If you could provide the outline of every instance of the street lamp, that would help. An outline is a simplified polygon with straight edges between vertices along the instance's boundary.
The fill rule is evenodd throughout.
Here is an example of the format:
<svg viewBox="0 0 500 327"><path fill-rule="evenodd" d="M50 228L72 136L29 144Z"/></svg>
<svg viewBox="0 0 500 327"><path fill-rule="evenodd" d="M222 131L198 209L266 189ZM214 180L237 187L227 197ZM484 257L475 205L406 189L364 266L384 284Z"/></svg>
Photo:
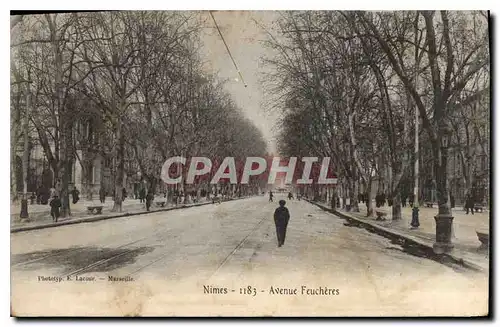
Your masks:
<svg viewBox="0 0 500 327"><path fill-rule="evenodd" d="M418 186L419 178L419 136L419 114L417 106L415 106L415 158L414 175L415 179L414 198L412 213L412 217L411 226L412 229L416 229L420 226L419 219L419 184Z"/></svg>
<svg viewBox="0 0 500 327"><path fill-rule="evenodd" d="M439 254L450 251L453 247L451 240L452 232L453 216L451 215L451 211L446 204L443 206L439 205L439 210L438 215L434 217L436 222L436 240L433 246L434 252ZM441 129L442 133L441 146L442 165L446 168L448 146L451 135L451 131L448 126ZM438 195L438 201L444 196L448 195ZM443 178L443 176L439 176L439 178Z"/></svg>

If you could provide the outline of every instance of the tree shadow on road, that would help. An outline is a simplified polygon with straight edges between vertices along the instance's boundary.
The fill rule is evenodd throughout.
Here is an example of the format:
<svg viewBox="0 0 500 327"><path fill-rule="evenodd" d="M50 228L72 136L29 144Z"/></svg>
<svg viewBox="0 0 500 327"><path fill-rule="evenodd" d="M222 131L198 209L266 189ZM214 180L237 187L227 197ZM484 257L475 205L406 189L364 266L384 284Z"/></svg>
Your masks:
<svg viewBox="0 0 500 327"><path fill-rule="evenodd" d="M143 255L154 250L154 247L141 247L132 249L122 248L77 247L62 249L56 249L44 251L39 251L11 256L11 265L14 269L21 270L60 269L62 274L70 273L98 262L102 260L103 262L85 270L86 273L93 272L106 272L134 263L139 255Z"/></svg>

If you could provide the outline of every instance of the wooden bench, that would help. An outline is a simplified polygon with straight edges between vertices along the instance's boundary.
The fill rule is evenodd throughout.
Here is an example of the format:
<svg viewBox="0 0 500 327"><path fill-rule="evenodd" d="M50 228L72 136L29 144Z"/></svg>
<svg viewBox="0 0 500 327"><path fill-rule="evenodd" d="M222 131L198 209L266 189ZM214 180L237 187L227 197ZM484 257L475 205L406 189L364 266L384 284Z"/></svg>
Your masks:
<svg viewBox="0 0 500 327"><path fill-rule="evenodd" d="M103 206L87 206L87 209L90 214L101 214L102 212Z"/></svg>
<svg viewBox="0 0 500 327"><path fill-rule="evenodd" d="M427 202L425 203L426 207L431 208L433 207L433 203L431 202Z"/></svg>
<svg viewBox="0 0 500 327"><path fill-rule="evenodd" d="M477 230L476 233L481 244L480 249L484 249L488 248L489 244L489 232L487 231L481 231Z"/></svg>
<svg viewBox="0 0 500 327"><path fill-rule="evenodd" d="M380 221L384 221L386 220L387 212L383 211L376 210L375 212L377 217L376 220Z"/></svg>
<svg viewBox="0 0 500 327"><path fill-rule="evenodd" d="M156 205L161 207L165 207L166 203L166 201L158 201L157 200Z"/></svg>

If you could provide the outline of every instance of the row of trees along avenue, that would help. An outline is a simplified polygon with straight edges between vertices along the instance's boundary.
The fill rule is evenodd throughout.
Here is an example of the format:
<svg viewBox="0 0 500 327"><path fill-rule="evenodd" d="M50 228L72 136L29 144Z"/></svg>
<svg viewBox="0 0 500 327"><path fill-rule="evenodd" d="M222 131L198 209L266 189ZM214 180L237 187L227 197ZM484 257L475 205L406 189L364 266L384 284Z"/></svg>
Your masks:
<svg viewBox="0 0 500 327"><path fill-rule="evenodd" d="M75 160L79 160L82 166L83 189L87 187L93 154L111 154L113 161L114 191L114 211L122 211L123 176L136 174L138 168L153 190L160 181L161 167L167 158L179 155L186 157L263 156L267 146L259 130L246 119L223 88L223 83L205 72L199 55L201 43L199 37L202 28L206 28L206 22L201 20L199 13L174 11L124 12L79 13L18 16L11 19L11 83L12 87L11 118L12 133L11 146L14 152L24 136L38 139L55 177L61 182L62 217L70 215L69 195L70 171ZM90 138L78 128L80 122L90 122L96 132ZM11 181L12 198L16 199L15 166L13 162ZM29 123L22 129L24 120ZM81 191L86 196L88 189ZM82 149L80 156L76 149Z"/></svg>
<svg viewBox="0 0 500 327"><path fill-rule="evenodd" d="M283 111L279 147L284 155L327 156L334 158L341 184L347 187L354 212L359 210L357 199L359 181L366 185L368 192L368 215L373 215L371 182L384 169L390 169L391 175L388 198L393 201L392 219L401 219L401 190L405 181L413 172L415 157L415 110L420 118L422 150L427 148L433 167L432 175L436 182L438 204L436 249L445 251L452 246L450 239L452 220L449 198L447 163L449 148L458 148L468 186L471 187L471 168L475 159L470 150L472 141L486 136L480 134L481 126L489 126L489 61L488 14L484 12L415 11L379 12L284 12L273 30L269 30L266 46L274 53L264 59L273 69L268 78L269 88L274 96L274 107Z"/></svg>

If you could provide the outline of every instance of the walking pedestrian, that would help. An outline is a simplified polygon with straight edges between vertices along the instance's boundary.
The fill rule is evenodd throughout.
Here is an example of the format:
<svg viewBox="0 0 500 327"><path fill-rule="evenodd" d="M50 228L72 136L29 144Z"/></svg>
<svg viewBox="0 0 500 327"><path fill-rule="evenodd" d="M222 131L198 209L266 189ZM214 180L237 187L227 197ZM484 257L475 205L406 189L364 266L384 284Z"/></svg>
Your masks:
<svg viewBox="0 0 500 327"><path fill-rule="evenodd" d="M288 194L288 199L291 200L293 199L293 195L290 191Z"/></svg>
<svg viewBox="0 0 500 327"><path fill-rule="evenodd" d="M278 243L278 247L280 247L285 244L283 243L285 242L287 226L290 218L290 215L288 210L285 206L286 203L285 200L280 200L279 203L279 207L275 210L274 214L274 218Z"/></svg>
<svg viewBox="0 0 500 327"><path fill-rule="evenodd" d="M273 202L273 194L271 190L269 193L269 202Z"/></svg>
<svg viewBox="0 0 500 327"><path fill-rule="evenodd" d="M140 203L143 203L145 201L146 197L146 192L144 188L141 188L139 192L139 195Z"/></svg>
<svg viewBox="0 0 500 327"><path fill-rule="evenodd" d="M99 198L101 203L105 203L105 195L106 195L103 187L101 186L99 190Z"/></svg>
<svg viewBox="0 0 500 327"><path fill-rule="evenodd" d="M79 201L79 195L80 193L76 187L72 190L71 194L72 192L72 203L75 204Z"/></svg>
<svg viewBox="0 0 500 327"><path fill-rule="evenodd" d="M154 198L154 196L151 190L150 190L147 195L146 198L146 207L147 211L150 211L150 207L152 202Z"/></svg>
<svg viewBox="0 0 500 327"><path fill-rule="evenodd" d="M60 213L59 209L61 206L61 202L57 195L54 195L54 196L50 202L51 211L51 215L53 219L53 221L57 222L60 215Z"/></svg>
<svg viewBox="0 0 500 327"><path fill-rule="evenodd" d="M470 193L468 194L466 198L465 204L466 214L468 214L470 209L472 215L474 215L474 200Z"/></svg>

